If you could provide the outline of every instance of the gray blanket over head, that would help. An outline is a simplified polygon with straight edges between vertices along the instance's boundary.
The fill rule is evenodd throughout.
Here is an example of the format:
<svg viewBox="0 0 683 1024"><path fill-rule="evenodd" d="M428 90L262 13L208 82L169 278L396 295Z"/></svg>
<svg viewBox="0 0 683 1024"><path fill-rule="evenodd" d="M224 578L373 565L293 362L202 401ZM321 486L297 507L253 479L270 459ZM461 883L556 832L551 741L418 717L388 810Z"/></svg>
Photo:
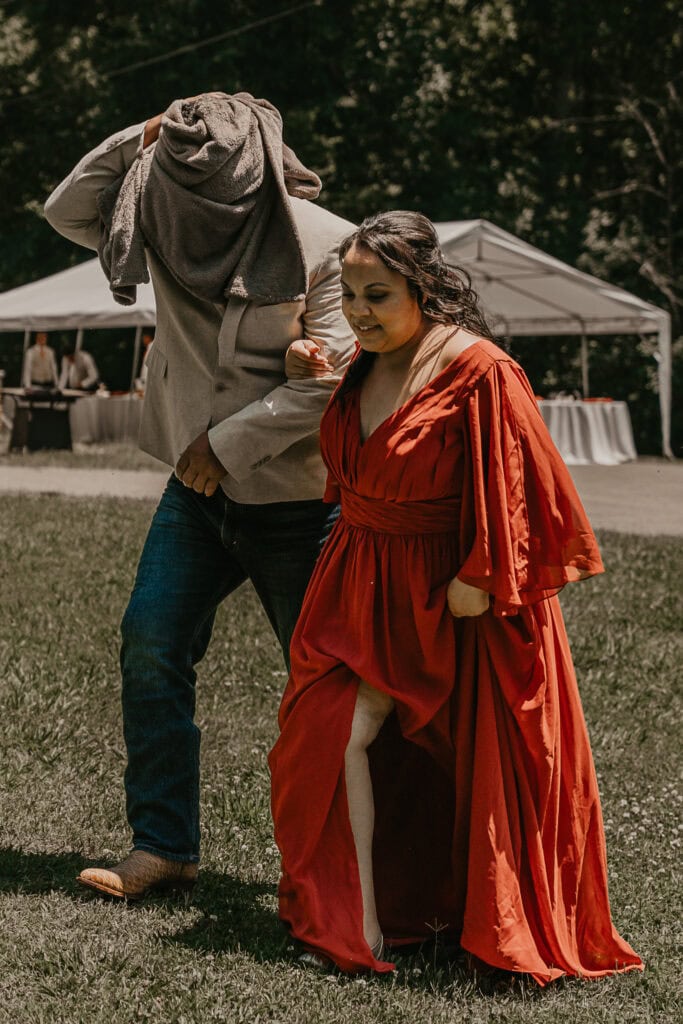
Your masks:
<svg viewBox="0 0 683 1024"><path fill-rule="evenodd" d="M288 196L315 199L322 187L318 176L304 167L282 140L282 122L279 112L267 101L244 94L207 93L191 100L175 100L163 116L158 141L140 152L125 176L101 192L97 202L103 224L98 255L116 301L127 306L135 302L137 284L150 280L144 248L150 247L181 286L200 298L224 303L231 295L266 305L303 299L307 289L307 271L304 254Z"/></svg>

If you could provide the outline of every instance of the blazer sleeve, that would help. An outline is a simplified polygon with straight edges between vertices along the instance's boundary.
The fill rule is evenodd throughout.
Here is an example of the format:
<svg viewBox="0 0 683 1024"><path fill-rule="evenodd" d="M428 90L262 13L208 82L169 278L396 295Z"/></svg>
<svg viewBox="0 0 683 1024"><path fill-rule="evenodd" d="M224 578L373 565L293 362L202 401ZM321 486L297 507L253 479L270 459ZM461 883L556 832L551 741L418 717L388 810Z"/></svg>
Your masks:
<svg viewBox="0 0 683 1024"><path fill-rule="evenodd" d="M44 208L45 217L55 230L72 241L89 249L97 250L100 236L100 218L97 206L97 197L102 190L117 179L122 177L133 163L141 143L146 122L131 126L108 138L85 156L49 196Z"/></svg>
<svg viewBox="0 0 683 1024"><path fill-rule="evenodd" d="M286 381L269 392L261 399L251 403L208 430L212 449L230 475L238 482L300 440L317 432L323 412L354 351L354 337L341 313L341 293L338 243L334 243L314 273L306 299L306 306L303 318L305 337L321 341L334 368L334 373L325 378Z"/></svg>
<svg viewBox="0 0 683 1024"><path fill-rule="evenodd" d="M514 614L520 607L547 598L569 583L604 571L595 538L570 475L545 426L529 384L521 368L511 360L496 361L478 381L467 401L465 428L465 464L460 544L463 561L457 578L492 594L494 613L504 615Z"/></svg>

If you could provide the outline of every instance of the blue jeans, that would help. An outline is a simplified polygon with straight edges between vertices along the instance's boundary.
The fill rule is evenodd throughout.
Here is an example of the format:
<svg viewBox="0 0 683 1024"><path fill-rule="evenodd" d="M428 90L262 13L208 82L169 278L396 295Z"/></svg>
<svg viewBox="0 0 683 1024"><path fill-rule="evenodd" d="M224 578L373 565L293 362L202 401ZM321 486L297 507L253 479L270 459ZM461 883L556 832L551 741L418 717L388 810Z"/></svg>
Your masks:
<svg viewBox="0 0 683 1024"><path fill-rule="evenodd" d="M317 556L337 517L339 508L316 500L241 506L220 491L210 498L196 494L171 475L153 519L140 560L134 588L122 624L123 725L128 758L125 780L128 819L133 832L133 846L182 863L199 860L199 761L200 731L194 723L196 666L206 652L219 602L250 577L280 643L288 666L290 640Z"/></svg>

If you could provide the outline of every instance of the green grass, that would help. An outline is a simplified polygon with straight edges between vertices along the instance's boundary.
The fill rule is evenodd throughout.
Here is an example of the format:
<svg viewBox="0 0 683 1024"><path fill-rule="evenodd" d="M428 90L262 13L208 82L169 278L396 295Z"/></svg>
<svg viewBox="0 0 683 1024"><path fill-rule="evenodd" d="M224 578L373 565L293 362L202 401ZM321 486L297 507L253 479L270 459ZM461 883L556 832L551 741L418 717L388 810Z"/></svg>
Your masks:
<svg viewBox="0 0 683 1024"><path fill-rule="evenodd" d="M277 702L285 680L278 650L252 591L245 587L222 608L210 650L200 669L198 720L203 730L202 879L190 903L155 898L136 908L101 902L78 890L73 879L82 866L125 854L128 847L121 780L124 762L119 713L118 628L152 506L145 502L0 496L0 698L0 1023L31 1024L128 1024L132 1021L321 1024L484 1023L678 1024L683 1017L678 950L682 796L676 777L680 705L674 689L683 659L679 599L683 554L681 541L602 535L608 575L567 589L563 598L600 780L607 828L612 904L616 924L648 963L646 972L591 983L563 982L542 991L523 981L499 992L468 976L462 963L433 948L400 959L397 974L390 979L319 976L296 967L290 942L277 922L275 896L278 860L271 834L266 754L274 739Z"/></svg>

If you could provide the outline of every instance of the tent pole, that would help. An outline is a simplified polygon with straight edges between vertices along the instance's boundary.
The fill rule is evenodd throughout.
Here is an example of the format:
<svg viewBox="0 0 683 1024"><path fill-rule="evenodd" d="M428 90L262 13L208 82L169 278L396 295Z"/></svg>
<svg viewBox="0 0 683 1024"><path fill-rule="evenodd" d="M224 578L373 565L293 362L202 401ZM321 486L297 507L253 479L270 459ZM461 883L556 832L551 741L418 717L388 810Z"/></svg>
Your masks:
<svg viewBox="0 0 683 1024"><path fill-rule="evenodd" d="M79 328L77 331L75 346L76 353L77 352L81 351L82 348L84 331L83 328Z"/></svg>
<svg viewBox="0 0 683 1024"><path fill-rule="evenodd" d="M29 346L30 348L31 334L31 328L24 329L22 360L20 375L20 386L24 386L24 377L26 366L26 356ZM0 413L2 412L1 405L0 407ZM2 418L4 422L4 416Z"/></svg>
<svg viewBox="0 0 683 1024"><path fill-rule="evenodd" d="M504 333L501 336L496 329L494 335L507 353L510 353L511 347L511 335L509 323L505 317L500 316L496 318L496 324L500 324Z"/></svg>
<svg viewBox="0 0 683 1024"><path fill-rule="evenodd" d="M140 353L142 329L142 325L137 325L136 330L134 344L134 350L131 370L131 374L129 390L132 393L135 387L135 380L138 375L137 373L137 369Z"/></svg>
<svg viewBox="0 0 683 1024"><path fill-rule="evenodd" d="M584 399L589 398L589 359L588 344L586 334L581 334L581 368L582 394Z"/></svg>
<svg viewBox="0 0 683 1024"><path fill-rule="evenodd" d="M671 342L671 319L668 313L663 313L660 320L660 326L658 334L659 343L658 358L658 384L662 440L662 455L673 460L674 456L671 447L671 402L672 398L671 377L672 373Z"/></svg>
<svg viewBox="0 0 683 1024"><path fill-rule="evenodd" d="M136 371L139 359L141 345L142 325L138 325L136 328L133 359L132 363L130 384L128 398L125 413L125 419L124 436L126 441L129 441L130 403L135 400L134 395L135 379L137 375Z"/></svg>

